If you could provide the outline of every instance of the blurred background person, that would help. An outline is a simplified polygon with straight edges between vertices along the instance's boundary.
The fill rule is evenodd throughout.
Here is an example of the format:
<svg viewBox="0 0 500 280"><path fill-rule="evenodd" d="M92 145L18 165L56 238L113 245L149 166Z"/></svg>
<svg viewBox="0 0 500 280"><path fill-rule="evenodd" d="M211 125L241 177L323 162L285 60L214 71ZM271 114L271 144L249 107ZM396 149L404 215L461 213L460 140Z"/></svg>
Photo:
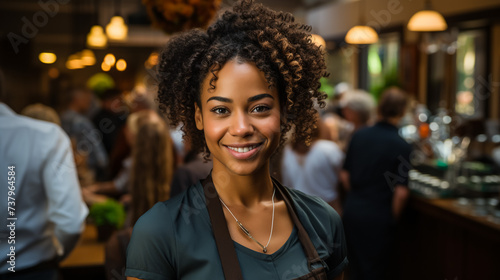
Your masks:
<svg viewBox="0 0 500 280"><path fill-rule="evenodd" d="M375 118L375 113L376 105L375 100L372 95L367 92L363 90L358 89L356 90L350 90L343 94L340 103L342 110L342 114L344 118L348 121L354 125L354 131L360 130L359 129L372 124Z"/></svg>
<svg viewBox="0 0 500 280"><path fill-rule="evenodd" d="M61 122L59 116L56 111L52 108L39 103L25 107L21 112L21 115L27 116L36 119L51 122L61 126ZM94 175L92 171L88 167L86 163L87 159L87 155L77 152L76 141L75 139L71 139L71 145L73 152L73 156L75 160L78 178L80 185L84 185L92 183L94 179Z"/></svg>
<svg viewBox="0 0 500 280"><path fill-rule="evenodd" d="M100 182L84 187L83 191L86 202L90 204L105 200L109 197L120 198L123 202L127 202L131 201L131 188L132 180L136 180L139 176L132 178L134 171L134 165L137 173L143 167L142 175L143 173L142 181L144 185L155 181L162 186L164 178L168 178L169 190L170 195L170 184L173 174L175 165L175 154L171 138L167 130L165 137L164 127L168 127L165 120L158 115L155 111L149 110L144 110L129 115L125 129L125 138L127 142L132 148L132 154L123 161L122 169L114 179L110 181ZM151 166L156 163L148 156L157 153L166 154L156 162L160 166ZM149 130L144 129L148 125ZM168 152L163 150L169 148ZM163 167L164 163L169 165ZM170 157L174 156L173 161ZM165 162L161 161L165 158ZM143 181L148 179L148 182ZM142 130L144 133L140 134Z"/></svg>
<svg viewBox="0 0 500 280"><path fill-rule="evenodd" d="M306 143L293 141L285 146L283 153L281 168L282 181L285 186L299 190L307 194L317 196L321 198L337 210L341 214L341 206L338 197L338 187L339 175L344 155L338 146L334 142L320 138L321 131L325 130L324 125L318 117L318 122L312 133L312 142L309 146Z"/></svg>
<svg viewBox="0 0 500 280"><path fill-rule="evenodd" d="M326 108L322 112L321 118L323 122L326 129L325 133L329 133L328 139L334 141L344 152L345 150L346 143L353 129L353 125L349 122L343 118L341 109L340 105L340 101L346 92L350 90L351 86L343 81L335 86L334 90L334 94L332 98L328 100Z"/></svg>
<svg viewBox="0 0 500 280"><path fill-rule="evenodd" d="M183 164L177 167L173 176L171 187L171 198L179 194L198 181L207 177L211 170L213 165L211 159L205 160L202 154L198 154L193 151L197 149L191 149L191 144L187 141L183 142L183 147L188 151L184 153L185 155L182 161ZM175 139L174 144L175 146Z"/></svg>
<svg viewBox="0 0 500 280"><path fill-rule="evenodd" d="M366 91L358 89L352 89L344 83L341 83L335 87L336 93L333 101L332 100L322 116L325 126L328 128L329 138L333 141L345 152L351 137L354 132L361 128L372 124L375 118L375 110L376 106L374 98Z"/></svg>
<svg viewBox="0 0 500 280"><path fill-rule="evenodd" d="M374 126L361 129L354 133L348 148L341 177L344 185L348 190L343 215L350 265L351 279L390 279L392 252L395 235L395 223L400 216L409 194L408 184L409 159L412 147L398 135L398 125L405 112L408 100L406 94L397 88L390 88L383 93L378 106L378 116L379 120Z"/></svg>
<svg viewBox="0 0 500 280"><path fill-rule="evenodd" d="M51 122L56 124L60 126L61 122L59 116L56 111L52 108L48 106L46 106L40 103L36 103L25 107L21 112L21 115L40 120Z"/></svg>
<svg viewBox="0 0 500 280"><path fill-rule="evenodd" d="M108 279L116 279L120 277L126 278L123 275L126 262L125 254L132 231L133 226L140 216L150 209L157 202L164 201L170 198L170 184L173 176L175 165L175 158L173 142L169 134L169 130L167 122L163 119L154 111L147 110L131 114L127 123L127 127L132 127L130 136L133 136L132 145L132 164L129 182L131 202L128 213L128 227L112 236L106 246L106 270Z"/></svg>
<svg viewBox="0 0 500 280"><path fill-rule="evenodd" d="M101 101L101 107L92 118L93 125L102 133L102 142L107 154L110 155L116 142L117 137L124 126L126 122L129 110L128 108L122 99L122 93L119 89L114 88L108 89L98 96Z"/></svg>
<svg viewBox="0 0 500 280"><path fill-rule="evenodd" d="M0 236L12 236L11 231L15 232L15 244L3 239L0 243L0 265L0 279L58 279L58 263L70 253L76 244L83 229L88 210L82 199L69 139L59 126L48 122L36 120L15 114L6 104L2 103L4 82L0 71L0 156L1 182L13 189L3 188L0 197L1 217L5 222L9 218L15 218L12 228L4 226L0 229ZM11 251L11 246L15 247L15 274L8 270ZM14 210L7 212L10 205ZM8 190L13 192L8 198Z"/></svg>
<svg viewBox="0 0 500 280"><path fill-rule="evenodd" d="M106 152L103 145L101 133L97 130L89 119L84 115L90 108L92 98L92 94L90 90L82 88L73 88L68 91L67 102L66 109L62 112L61 117L62 128L64 129L71 139L74 139L76 148L76 153L83 154L87 158L86 163L89 169L94 172L95 179L98 180L103 177L106 171L108 160Z"/></svg>

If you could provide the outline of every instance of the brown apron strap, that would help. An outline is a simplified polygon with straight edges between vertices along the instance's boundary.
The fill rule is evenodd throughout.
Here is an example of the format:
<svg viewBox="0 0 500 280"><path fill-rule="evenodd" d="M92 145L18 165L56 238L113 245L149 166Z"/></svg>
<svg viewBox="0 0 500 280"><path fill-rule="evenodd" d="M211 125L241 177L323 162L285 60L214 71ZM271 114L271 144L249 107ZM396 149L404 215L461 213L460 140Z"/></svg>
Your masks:
<svg viewBox="0 0 500 280"><path fill-rule="evenodd" d="M233 241L230 236L225 217L218 196L212 180L211 174L206 178L202 183L206 200L206 204L209 214L219 255L221 261L224 274L226 280L243 280L242 274L237 255L234 246Z"/></svg>
<svg viewBox="0 0 500 280"><path fill-rule="evenodd" d="M296 213L296 210L292 202L291 203L292 199L289 193L276 179L272 178L273 182L281 195L289 211L292 220L298 230L299 239L302 245L308 261L308 267L311 272L313 270L312 265L315 263L321 263L326 269L326 265L324 262L319 256L316 249L311 241L307 232L301 223Z"/></svg>

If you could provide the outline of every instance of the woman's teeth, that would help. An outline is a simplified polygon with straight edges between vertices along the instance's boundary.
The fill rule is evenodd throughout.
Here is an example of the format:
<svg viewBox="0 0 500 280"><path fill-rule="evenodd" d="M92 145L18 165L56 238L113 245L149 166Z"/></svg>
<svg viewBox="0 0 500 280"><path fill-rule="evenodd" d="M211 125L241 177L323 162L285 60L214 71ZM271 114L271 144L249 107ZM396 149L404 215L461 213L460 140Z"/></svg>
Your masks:
<svg viewBox="0 0 500 280"><path fill-rule="evenodd" d="M237 152L241 153L245 153L250 151L256 148L259 145L254 145L254 146L239 148L227 146L230 149Z"/></svg>

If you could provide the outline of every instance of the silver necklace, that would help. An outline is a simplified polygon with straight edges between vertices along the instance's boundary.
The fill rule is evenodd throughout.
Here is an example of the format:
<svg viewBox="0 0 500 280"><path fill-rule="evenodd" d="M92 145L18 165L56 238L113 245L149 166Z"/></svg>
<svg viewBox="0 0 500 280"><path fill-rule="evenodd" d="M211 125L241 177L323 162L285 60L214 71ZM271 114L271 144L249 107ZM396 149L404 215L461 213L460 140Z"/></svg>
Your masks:
<svg viewBox="0 0 500 280"><path fill-rule="evenodd" d="M265 247L250 234L250 233L235 216L221 198L219 196L219 199L224 206L229 212L232 215L240 229L251 239L257 243L262 249L264 253L267 253L267 248L271 240L273 232L274 221L275 211L275 204L274 200L275 194L275 188L273 189L272 202L273 209L272 214L272 219L271 230L269 238L267 243Z"/></svg>

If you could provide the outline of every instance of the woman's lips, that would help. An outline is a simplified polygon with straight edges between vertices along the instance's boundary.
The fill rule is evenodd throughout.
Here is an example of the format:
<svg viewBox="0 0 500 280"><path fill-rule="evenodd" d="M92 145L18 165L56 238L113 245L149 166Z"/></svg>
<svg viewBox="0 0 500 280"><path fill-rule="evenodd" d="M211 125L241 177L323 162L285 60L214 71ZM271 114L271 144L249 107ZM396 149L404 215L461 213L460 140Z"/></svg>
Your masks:
<svg viewBox="0 0 500 280"><path fill-rule="evenodd" d="M240 159L248 159L255 155L260 149L261 144L263 143L259 143L255 144L250 144L240 145L242 144L234 145L224 145L224 146L235 158Z"/></svg>

